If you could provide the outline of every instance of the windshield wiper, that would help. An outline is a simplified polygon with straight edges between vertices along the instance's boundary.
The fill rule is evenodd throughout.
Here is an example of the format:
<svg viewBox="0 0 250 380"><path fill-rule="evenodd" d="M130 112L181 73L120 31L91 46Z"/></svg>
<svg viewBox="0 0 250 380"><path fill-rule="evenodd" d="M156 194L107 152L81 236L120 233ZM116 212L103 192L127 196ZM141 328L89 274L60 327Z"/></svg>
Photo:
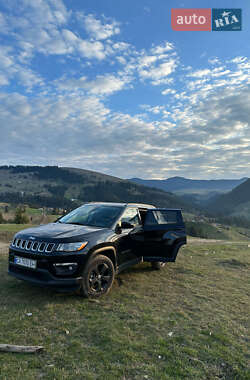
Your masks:
<svg viewBox="0 0 250 380"><path fill-rule="evenodd" d="M76 222L67 222L63 224L67 224L78 225L82 226L85 225L77 222Z"/></svg>

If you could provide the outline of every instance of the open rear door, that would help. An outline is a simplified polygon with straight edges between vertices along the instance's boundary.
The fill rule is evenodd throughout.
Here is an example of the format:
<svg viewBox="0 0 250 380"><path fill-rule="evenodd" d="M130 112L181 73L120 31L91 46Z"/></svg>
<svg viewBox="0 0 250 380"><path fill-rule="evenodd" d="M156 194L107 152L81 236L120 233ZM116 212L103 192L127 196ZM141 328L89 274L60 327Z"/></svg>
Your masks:
<svg viewBox="0 0 250 380"><path fill-rule="evenodd" d="M158 261L165 262L170 261L174 262L181 246L186 244L186 235L185 226L182 217L181 210L177 209L167 209L160 208L156 209L151 209L147 210L143 227L143 252L142 252L144 261Z"/></svg>

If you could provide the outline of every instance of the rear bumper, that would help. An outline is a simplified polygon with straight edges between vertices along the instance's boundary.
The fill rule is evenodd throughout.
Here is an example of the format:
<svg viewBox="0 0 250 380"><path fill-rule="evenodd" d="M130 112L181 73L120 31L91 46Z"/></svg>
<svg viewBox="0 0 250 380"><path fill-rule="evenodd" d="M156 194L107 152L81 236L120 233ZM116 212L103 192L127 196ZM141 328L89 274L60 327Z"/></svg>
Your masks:
<svg viewBox="0 0 250 380"><path fill-rule="evenodd" d="M23 268L9 262L8 274L18 279L23 280L38 286L43 287L48 287L58 291L65 292L72 292L77 290L80 288L81 284L82 277L70 278L63 278L63 279L55 277L50 273L46 270L38 269L40 270L35 270Z"/></svg>

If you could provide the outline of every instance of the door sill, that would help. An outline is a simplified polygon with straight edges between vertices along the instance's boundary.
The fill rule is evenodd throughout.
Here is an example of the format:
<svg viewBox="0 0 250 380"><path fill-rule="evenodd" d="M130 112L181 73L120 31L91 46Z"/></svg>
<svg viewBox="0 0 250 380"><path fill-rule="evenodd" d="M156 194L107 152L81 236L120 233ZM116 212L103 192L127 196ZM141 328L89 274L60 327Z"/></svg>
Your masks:
<svg viewBox="0 0 250 380"><path fill-rule="evenodd" d="M153 257L147 256L149 257L143 257L143 261L146 262L173 262L176 260L172 257L168 257L152 256Z"/></svg>
<svg viewBox="0 0 250 380"><path fill-rule="evenodd" d="M133 259L126 262L117 267L117 274L126 269L127 269L127 268L142 262L142 258L141 257L139 258Z"/></svg>

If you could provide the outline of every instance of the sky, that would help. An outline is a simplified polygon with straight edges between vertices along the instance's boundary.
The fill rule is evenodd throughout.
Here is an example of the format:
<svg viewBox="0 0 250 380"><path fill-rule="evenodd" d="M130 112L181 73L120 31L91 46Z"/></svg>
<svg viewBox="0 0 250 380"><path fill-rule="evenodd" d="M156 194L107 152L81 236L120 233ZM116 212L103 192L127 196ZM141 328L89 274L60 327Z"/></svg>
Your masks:
<svg viewBox="0 0 250 380"><path fill-rule="evenodd" d="M171 8L197 8L201 6L201 1L145 0L6 0L0 7L0 165L54 165L87 169L125 178L139 177L147 179L180 176L197 179L240 178L250 175L250 32L250 5L249 1L202 1L202 8L242 8L242 31L221 32L197 31L172 31L171 26Z"/></svg>

